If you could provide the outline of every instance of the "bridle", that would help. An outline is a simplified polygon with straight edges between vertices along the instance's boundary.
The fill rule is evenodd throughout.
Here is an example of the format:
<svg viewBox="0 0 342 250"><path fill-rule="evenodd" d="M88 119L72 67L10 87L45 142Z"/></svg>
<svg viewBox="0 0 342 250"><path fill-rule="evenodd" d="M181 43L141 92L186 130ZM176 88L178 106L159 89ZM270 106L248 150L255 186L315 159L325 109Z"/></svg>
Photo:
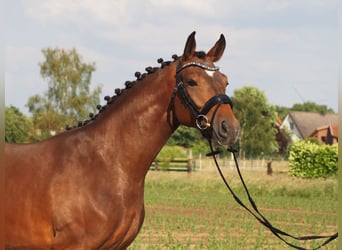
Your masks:
<svg viewBox="0 0 342 250"><path fill-rule="evenodd" d="M285 232L273 226L270 222L259 210L255 202L251 196L245 183L240 171L236 155L236 150L232 148L227 149L233 154L236 167L241 181L250 203L253 209L248 208L235 193L225 178L223 174L216 158L217 153L218 154L222 152L219 150L214 150L212 144L212 135L214 118L219 107L223 104L229 104L232 109L233 105L231 100L226 94L218 94L209 99L200 111L196 105L188 94L184 86L180 72L184 69L191 66L199 67L205 70L212 71L218 71L220 67L210 67L197 62L190 62L183 65L182 66L179 60L176 71L176 78L177 84L175 89L171 98L171 108L173 112L173 106L174 100L178 92L189 109L196 122L197 127L208 141L211 152L206 155L208 156L212 156L218 171L225 185L236 201L240 205L246 210L262 224L272 232L279 239L292 248L302 250L307 250L305 248L298 246L288 241L285 237L292 238L292 239L302 241L322 239L327 239L321 244L314 249L319 249L338 237L338 233L327 236L311 235L298 237ZM216 104L216 106L210 123L206 115Z"/></svg>
<svg viewBox="0 0 342 250"><path fill-rule="evenodd" d="M179 93L181 97L190 111L195 120L197 128L203 133L208 132L208 128L212 127L213 120L213 116L210 123L209 118L208 120L207 114L213 107L217 105L216 109L214 113L215 113L219 106L223 104L228 104L233 108L233 104L231 100L228 95L222 94L218 94L212 97L206 102L201 110L200 110L191 98L187 92L184 86L183 80L181 75L181 71L188 67L198 67L208 71L218 71L220 67L212 67L202 64L198 62L191 62L181 65L181 61L179 60L176 70L176 86L173 93L171 100L172 110L175 97Z"/></svg>

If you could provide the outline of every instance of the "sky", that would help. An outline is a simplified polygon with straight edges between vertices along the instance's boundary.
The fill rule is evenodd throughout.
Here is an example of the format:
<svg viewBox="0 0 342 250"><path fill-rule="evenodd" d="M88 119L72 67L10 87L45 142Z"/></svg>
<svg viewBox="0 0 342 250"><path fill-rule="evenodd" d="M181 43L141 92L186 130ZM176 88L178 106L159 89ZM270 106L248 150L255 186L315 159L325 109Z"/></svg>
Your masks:
<svg viewBox="0 0 342 250"><path fill-rule="evenodd" d="M197 50L208 51L223 33L227 42L226 52L217 64L222 72L229 77L228 95L234 95L234 90L247 86L253 86L264 92L270 104L289 107L296 103L311 101L338 110L338 69L337 0L251 0L247 1L235 0L113 0L6 0L5 5L5 104L16 106L25 114L29 114L26 104L30 96L37 94L42 95L47 89L47 83L40 75L39 63L44 61L42 49L51 48L76 49L86 63L96 63L96 69L92 78L92 86L103 85L102 96L112 95L115 88L123 88L125 80L135 80L134 74L137 70L143 72L146 66L159 66L157 59L171 60L171 54L182 54L187 37L192 31L196 31Z"/></svg>

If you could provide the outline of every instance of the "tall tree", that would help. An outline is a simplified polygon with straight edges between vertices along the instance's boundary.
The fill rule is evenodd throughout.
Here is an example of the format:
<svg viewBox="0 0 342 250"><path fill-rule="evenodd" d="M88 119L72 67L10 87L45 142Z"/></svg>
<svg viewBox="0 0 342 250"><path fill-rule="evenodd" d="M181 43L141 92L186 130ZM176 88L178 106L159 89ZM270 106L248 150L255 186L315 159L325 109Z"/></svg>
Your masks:
<svg viewBox="0 0 342 250"><path fill-rule="evenodd" d="M19 109L13 106L9 106L11 107L5 107L5 134L6 138L9 142L16 143L24 143L31 142L33 139L34 134L32 121L21 113Z"/></svg>
<svg viewBox="0 0 342 250"><path fill-rule="evenodd" d="M259 156L262 154L269 155L278 150L278 148L275 135L276 131L274 127L276 118L276 114L275 107L269 104L264 93L256 88L251 86L247 86L234 91L234 96L232 97L234 105L234 112L240 123L241 130L240 135L240 147L247 157L254 157Z"/></svg>
<svg viewBox="0 0 342 250"><path fill-rule="evenodd" d="M82 58L75 49L67 50L56 48L49 48L41 50L46 60L39 64L41 76L47 82L48 90L42 95L35 95L30 97L27 103L29 110L33 115L33 120L35 129L41 131L41 140L51 136L52 131L57 133L63 130L67 124L75 124L77 121L86 119L89 112L95 112L96 106L100 100L99 96L102 91L101 86L97 86L92 92L90 88L92 74L95 70L95 63L85 63Z"/></svg>

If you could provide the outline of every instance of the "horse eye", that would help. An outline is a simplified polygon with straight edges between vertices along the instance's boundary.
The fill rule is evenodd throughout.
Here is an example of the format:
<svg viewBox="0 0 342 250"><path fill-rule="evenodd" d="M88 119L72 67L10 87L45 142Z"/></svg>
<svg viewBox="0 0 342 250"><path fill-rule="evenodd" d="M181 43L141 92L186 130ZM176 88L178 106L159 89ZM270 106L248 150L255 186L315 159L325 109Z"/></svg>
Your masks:
<svg viewBox="0 0 342 250"><path fill-rule="evenodd" d="M188 86L197 86L198 85L197 82L193 80L189 80L187 83L190 85Z"/></svg>
<svg viewBox="0 0 342 250"><path fill-rule="evenodd" d="M229 84L229 82L226 82L226 88Z"/></svg>

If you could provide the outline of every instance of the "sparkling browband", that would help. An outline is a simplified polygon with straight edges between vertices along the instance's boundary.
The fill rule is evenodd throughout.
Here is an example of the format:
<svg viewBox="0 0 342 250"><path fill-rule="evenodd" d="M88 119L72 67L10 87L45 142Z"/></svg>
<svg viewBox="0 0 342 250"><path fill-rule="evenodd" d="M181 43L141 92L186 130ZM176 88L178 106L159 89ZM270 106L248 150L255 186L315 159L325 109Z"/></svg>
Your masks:
<svg viewBox="0 0 342 250"><path fill-rule="evenodd" d="M214 67L210 67L200 63L196 62L191 62L187 63L183 65L178 69L177 69L176 73L178 73L185 68L191 66L196 66L206 70L213 71L218 71L219 69L219 67L215 66Z"/></svg>

